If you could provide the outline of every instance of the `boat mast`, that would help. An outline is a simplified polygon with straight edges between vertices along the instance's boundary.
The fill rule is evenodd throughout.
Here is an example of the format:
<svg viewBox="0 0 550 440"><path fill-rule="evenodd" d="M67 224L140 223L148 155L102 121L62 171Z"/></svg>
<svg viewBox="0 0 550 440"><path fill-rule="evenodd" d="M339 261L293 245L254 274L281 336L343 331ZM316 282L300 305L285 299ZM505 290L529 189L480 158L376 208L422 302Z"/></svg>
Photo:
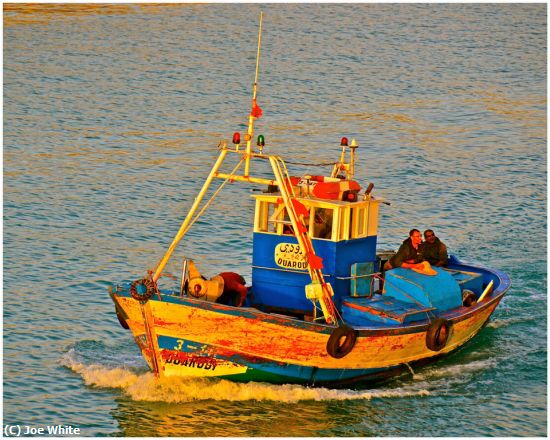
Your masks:
<svg viewBox="0 0 550 440"><path fill-rule="evenodd" d="M246 146L246 155L244 175L245 177L249 177L250 161L252 150L252 145L253 131L254 121L256 118L255 114L255 110L257 107L256 101L257 93L257 86L259 65L261 42L262 24L263 16L263 12L260 12L260 21L258 39L257 53L256 62L255 77L253 87L252 110L249 116L247 134L245 139L247 143Z"/></svg>
<svg viewBox="0 0 550 440"><path fill-rule="evenodd" d="M255 77L253 91L252 110L249 116L248 128L246 137L247 145L245 155L245 171L243 177L229 175L218 173L228 151L225 146L221 149L220 154L216 162L197 197L196 197L192 206L168 250L158 264L154 272L152 279L156 283L180 240L183 238L192 219L214 178L220 178L250 181L255 181L259 183L273 183L268 182L264 179L249 179L250 158L254 155L252 148L252 139L254 119L256 119L257 111L261 111L256 103L258 74L259 66L263 12L260 12L260 21L256 65Z"/></svg>
<svg viewBox="0 0 550 440"><path fill-rule="evenodd" d="M284 163L280 157L268 155L269 160L276 180L272 180L249 177L250 161L252 157L265 157L260 148L260 155L252 150L252 138L255 119L261 116L261 111L256 102L263 13L261 11L258 39L255 78L253 88L252 108L249 116L247 133L245 139L247 143L244 153L245 168L243 176L236 175L235 172L242 162L235 168L231 174L221 173L219 171L227 153L231 151L224 145L221 149L220 154L197 197L169 248L157 266L153 275L152 280L156 283L177 245L184 236L208 189L214 178L272 185L276 182L281 192L282 200L287 209L298 242L304 251L308 262L308 271L313 284L313 294L310 298L319 302L327 323L334 324L338 322L338 314L331 297L333 296L332 287L325 281L321 270L322 266L321 260L316 254L304 223L303 216L298 214L294 207L295 201L299 205L292 190L290 195L285 184L289 180ZM232 152L242 155L237 149ZM200 211L197 217L203 212Z"/></svg>

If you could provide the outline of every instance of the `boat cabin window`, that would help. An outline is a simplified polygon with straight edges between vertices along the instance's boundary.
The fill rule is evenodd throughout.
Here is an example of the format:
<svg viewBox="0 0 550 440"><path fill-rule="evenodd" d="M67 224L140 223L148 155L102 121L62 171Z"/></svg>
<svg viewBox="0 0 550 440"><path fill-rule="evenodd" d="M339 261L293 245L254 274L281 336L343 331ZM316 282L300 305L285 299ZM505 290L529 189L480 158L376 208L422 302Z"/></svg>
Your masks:
<svg viewBox="0 0 550 440"><path fill-rule="evenodd" d="M367 236L367 230L368 218L367 220L368 212L368 208L362 207L358 207L353 210L352 217L352 238L359 238Z"/></svg>
<svg viewBox="0 0 550 440"><path fill-rule="evenodd" d="M334 210L329 208L310 207L310 215L309 219L310 223L309 229L311 237L315 238L330 239L332 238L333 228L333 224Z"/></svg>
<svg viewBox="0 0 550 440"><path fill-rule="evenodd" d="M287 211L284 205L273 202L259 201L256 208L255 230L259 232L264 232L275 233L279 235L294 235L293 228ZM332 239L334 226L333 222L334 214L334 209L329 208L309 207L310 216L305 220L305 225L311 238Z"/></svg>
<svg viewBox="0 0 550 440"><path fill-rule="evenodd" d="M378 216L378 203L368 203L368 204L358 207L353 208L351 216L351 238L359 238L376 235L377 234Z"/></svg>
<svg viewBox="0 0 550 440"><path fill-rule="evenodd" d="M282 233L278 231L278 224L283 221L286 213L283 205L279 205L275 203L270 203L262 201L257 204L256 210L255 229L259 232L267 232Z"/></svg>
<svg viewBox="0 0 550 440"><path fill-rule="evenodd" d="M314 238L337 241L360 238L376 235L378 219L378 203L365 203L363 204L331 207L323 206L308 206L310 216L304 221L310 237ZM277 204L275 200L257 200L256 208L255 231L260 232L273 233L279 235L294 235L292 225L286 209L283 204Z"/></svg>
<svg viewBox="0 0 550 440"><path fill-rule="evenodd" d="M351 215L352 209L348 208L342 208L338 210L340 215L339 222L339 226L336 231L338 235L336 239L338 241L343 240L347 240L350 238L351 222Z"/></svg>

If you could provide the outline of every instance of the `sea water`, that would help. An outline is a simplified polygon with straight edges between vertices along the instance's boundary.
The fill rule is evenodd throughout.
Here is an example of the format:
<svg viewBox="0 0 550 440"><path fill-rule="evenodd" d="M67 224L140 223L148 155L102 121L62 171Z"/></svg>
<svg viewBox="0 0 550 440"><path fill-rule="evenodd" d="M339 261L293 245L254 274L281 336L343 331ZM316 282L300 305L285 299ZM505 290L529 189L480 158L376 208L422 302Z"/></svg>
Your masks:
<svg viewBox="0 0 550 440"><path fill-rule="evenodd" d="M4 5L4 127L3 416L8 435L18 429L37 430L58 425L87 436L545 436L547 432L547 267L546 102L547 6L543 4L283 4L121 5ZM374 194L391 203L380 208L379 249L396 249L412 227L432 228L458 258L505 270L514 283L487 326L465 347L433 365L411 371L378 386L335 390L291 385L241 384L209 379L153 379L129 332L119 326L107 290L111 283L140 278L161 259L214 160L219 143L238 131L244 134L251 103L259 13L265 12L257 98L264 115L256 122L256 133L265 135L267 151L310 166L289 165L292 176L318 172L318 165L338 159L341 136L358 139L356 180L375 183ZM192 255L202 272L210 276L224 270L238 271L250 282L252 202L249 189L235 183L225 190L178 247L169 269L178 275L183 257ZM260 167L251 171L265 176L266 170ZM175 282L162 277L167 288Z"/></svg>

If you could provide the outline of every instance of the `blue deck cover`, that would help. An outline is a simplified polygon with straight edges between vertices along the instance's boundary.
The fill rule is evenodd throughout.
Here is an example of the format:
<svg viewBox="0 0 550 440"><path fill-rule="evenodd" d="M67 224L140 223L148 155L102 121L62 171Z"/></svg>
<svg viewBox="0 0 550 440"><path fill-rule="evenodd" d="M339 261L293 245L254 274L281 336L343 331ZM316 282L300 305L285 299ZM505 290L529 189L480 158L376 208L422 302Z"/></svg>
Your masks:
<svg viewBox="0 0 550 440"><path fill-rule="evenodd" d="M415 303L400 301L392 297L385 295L375 295L372 297L349 297L345 299L342 304L342 315L345 322L350 325L357 326L386 325L407 323L425 319L432 308L419 305Z"/></svg>
<svg viewBox="0 0 550 440"><path fill-rule="evenodd" d="M457 282L449 272L436 267L432 267L438 274L432 276L421 274L410 269L400 268L396 268L386 272L384 289L387 296L392 297L400 301L407 302L419 303L427 307L434 307L440 312L461 306L462 304L462 297L461 290Z"/></svg>
<svg viewBox="0 0 550 440"><path fill-rule="evenodd" d="M483 290L483 278L481 274L472 272L454 270L450 269L445 270L450 273L457 282L462 289L468 289L480 296Z"/></svg>

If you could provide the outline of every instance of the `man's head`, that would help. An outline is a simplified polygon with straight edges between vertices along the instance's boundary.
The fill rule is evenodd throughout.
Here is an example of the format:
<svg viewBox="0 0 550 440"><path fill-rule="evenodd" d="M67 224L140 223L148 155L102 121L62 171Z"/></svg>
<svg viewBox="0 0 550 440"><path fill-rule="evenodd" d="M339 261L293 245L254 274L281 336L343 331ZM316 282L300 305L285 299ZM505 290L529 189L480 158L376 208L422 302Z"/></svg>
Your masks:
<svg viewBox="0 0 550 440"><path fill-rule="evenodd" d="M427 229L424 233L424 237L427 243L434 243L436 239L435 233L431 229Z"/></svg>
<svg viewBox="0 0 550 440"><path fill-rule="evenodd" d="M422 242L422 236L419 230L417 229L411 229L409 233L412 243L415 248Z"/></svg>

